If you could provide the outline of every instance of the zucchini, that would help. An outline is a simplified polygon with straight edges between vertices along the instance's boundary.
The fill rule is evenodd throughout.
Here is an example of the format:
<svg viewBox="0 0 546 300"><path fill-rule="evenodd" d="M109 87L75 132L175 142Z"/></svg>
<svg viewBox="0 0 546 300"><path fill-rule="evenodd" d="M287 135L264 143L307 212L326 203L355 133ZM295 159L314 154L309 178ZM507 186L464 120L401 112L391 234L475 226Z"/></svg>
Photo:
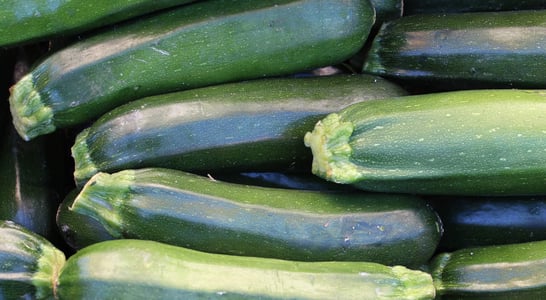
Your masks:
<svg viewBox="0 0 546 300"><path fill-rule="evenodd" d="M467 90L404 96L391 99L374 100L354 104L338 112L330 114L317 123L313 130L305 135L304 142L313 152L312 172L325 179L344 184L352 184L359 188L372 191L448 195L504 195L542 195L546 193L546 117L546 90L518 90L500 89L496 90Z"/></svg>
<svg viewBox="0 0 546 300"><path fill-rule="evenodd" d="M399 87L378 77L367 75L335 75L301 78L270 78L218 85L143 98L121 106L105 114L77 136L72 149L75 167L74 176L76 182L80 187L93 175L100 171L109 173L126 169L148 167L162 167L202 173L234 171L290 171L307 170L312 159L311 154L302 143L303 136L322 116L354 103L370 99L394 97L407 94Z"/></svg>
<svg viewBox="0 0 546 300"><path fill-rule="evenodd" d="M430 263L431 272L439 299L493 299L497 300L504 299L541 299L546 293L546 240L525 243L469 248L438 254Z"/></svg>
<svg viewBox="0 0 546 300"><path fill-rule="evenodd" d="M420 85L437 91L443 89L508 88L546 88L546 76L543 71L546 65L546 10L515 11L472 13L415 15L402 17L384 24L374 39L363 66L363 72L395 79L404 85Z"/></svg>
<svg viewBox="0 0 546 300"><path fill-rule="evenodd" d="M542 240L546 240L546 196L510 197L458 197L448 196L442 197L435 196L426 198L442 220L444 231L439 247L444 251L452 251L462 248L528 242Z"/></svg>
<svg viewBox="0 0 546 300"><path fill-rule="evenodd" d="M285 75L319 67L336 64L349 58L362 47L374 22L374 11L368 0L282 0L278 1L228 0L201 1L136 20L77 42L51 54L14 85L10 98L10 107L16 127L23 138L29 140L37 136L52 132L58 128L85 123L122 104L146 96L228 82L270 76Z"/></svg>
<svg viewBox="0 0 546 300"><path fill-rule="evenodd" d="M337 260L342 261L369 261L389 265L419 266L427 261L434 252L441 236L442 230L439 218L423 199L407 195L314 191L269 188L234 184L212 180L206 177L170 169L149 168L134 170L126 170L111 174L97 173L86 185L64 213L76 215L71 217L76 226L84 227L78 221L77 215L83 215L83 221L89 217L99 222L113 238L153 240L208 252L307 261ZM79 238L100 243L100 236ZM73 224L67 223L59 226L69 229Z"/></svg>
<svg viewBox="0 0 546 300"><path fill-rule="evenodd" d="M545 5L544 0L459 0L455 1L449 0L404 0L404 15L435 13L459 13L468 12L491 11L522 10L538 10L546 8Z"/></svg>
<svg viewBox="0 0 546 300"><path fill-rule="evenodd" d="M52 299L53 291L53 286L59 272L65 261L65 255L46 239L22 226L11 221L1 220L0 223L0 299Z"/></svg>
<svg viewBox="0 0 546 300"><path fill-rule="evenodd" d="M53 1L39 0L35 1L3 0L0 9L0 47L14 47L64 35L81 33L88 30L101 27L132 18L147 14L154 11L191 2L187 0L162 0L158 1L136 0L123 0L119 1L97 0L92 2L84 1Z"/></svg>
<svg viewBox="0 0 546 300"><path fill-rule="evenodd" d="M113 240L92 245L79 251L68 259L59 277L56 290L59 299L104 299L108 298L125 299L298 299L433 299L435 292L430 275L424 272L399 266L392 267L366 262L299 262L262 258L223 255L201 252L145 240Z"/></svg>
<svg viewBox="0 0 546 300"><path fill-rule="evenodd" d="M64 162L68 149L61 147L66 144L60 135L56 134L40 137L30 142L26 142L20 138L12 125L8 123L1 131L0 156L0 220L11 220L47 238L56 243L61 241L55 222L55 215L59 204L61 203L65 179L70 179L62 173L67 169Z"/></svg>
<svg viewBox="0 0 546 300"><path fill-rule="evenodd" d="M375 10L376 14L376 19L375 24L379 24L389 20L395 19L401 17L403 13L404 4L402 0L371 0L371 3Z"/></svg>

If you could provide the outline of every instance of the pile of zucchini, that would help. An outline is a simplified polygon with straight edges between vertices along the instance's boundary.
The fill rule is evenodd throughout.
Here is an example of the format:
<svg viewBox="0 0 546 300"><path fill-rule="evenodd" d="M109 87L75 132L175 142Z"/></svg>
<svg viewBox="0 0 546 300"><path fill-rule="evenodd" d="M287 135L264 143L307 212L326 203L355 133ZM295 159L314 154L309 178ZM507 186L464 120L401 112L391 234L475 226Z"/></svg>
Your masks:
<svg viewBox="0 0 546 300"><path fill-rule="evenodd" d="M541 1L341 0L283 0L43 1L10 1L0 3L0 96L0 171L0 299L538 299L546 297L546 73L546 6Z"/></svg>

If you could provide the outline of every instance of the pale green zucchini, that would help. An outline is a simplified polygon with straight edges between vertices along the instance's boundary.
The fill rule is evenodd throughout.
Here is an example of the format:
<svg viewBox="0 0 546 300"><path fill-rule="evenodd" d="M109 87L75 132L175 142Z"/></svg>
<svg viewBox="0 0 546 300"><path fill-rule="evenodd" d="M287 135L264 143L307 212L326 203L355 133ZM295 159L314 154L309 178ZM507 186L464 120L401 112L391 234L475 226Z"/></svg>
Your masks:
<svg viewBox="0 0 546 300"><path fill-rule="evenodd" d="M361 189L386 192L400 192L424 194L479 195L540 195L546 192L546 91L540 90L470 90L406 96L393 99L375 100L355 104L330 115L318 122L313 131L306 134L304 141L313 151L312 172L328 180L345 184L353 184Z"/></svg>

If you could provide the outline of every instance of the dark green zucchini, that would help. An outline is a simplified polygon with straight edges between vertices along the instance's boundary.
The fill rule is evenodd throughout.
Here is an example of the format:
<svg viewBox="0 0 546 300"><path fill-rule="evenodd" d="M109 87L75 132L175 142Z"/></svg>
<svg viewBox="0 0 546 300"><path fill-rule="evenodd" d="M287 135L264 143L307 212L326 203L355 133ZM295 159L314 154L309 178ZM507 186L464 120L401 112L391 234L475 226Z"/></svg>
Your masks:
<svg viewBox="0 0 546 300"><path fill-rule="evenodd" d="M11 47L45 40L49 38L58 37L62 35L75 34L79 33L150 13L162 9L191 2L191 0L157 0L153 1L143 0L121 0L113 1L107 0L81 1L76 0L66 1L56 1L36 0L32 1L10 0L3 0L0 9L0 46L4 47L9 46Z"/></svg>
<svg viewBox="0 0 546 300"><path fill-rule="evenodd" d="M364 43L374 22L374 11L369 0L281 0L277 1L231 0L211 0L198 2L139 19L75 43L53 53L39 64L13 87L10 102L14 123L23 138L28 140L55 130L92 120L116 106L143 97L167 92L259 77L285 75L342 62L358 51Z"/></svg>
<svg viewBox="0 0 546 300"><path fill-rule="evenodd" d="M8 123L6 127L1 129L0 142L0 219L13 221L55 242L61 242L55 222L55 215L59 204L61 203L65 181L71 179L65 175L65 171L68 167L64 162L69 153L68 147L62 148L67 145L58 134L40 137L32 141L27 142L21 139L11 124Z"/></svg>
<svg viewBox="0 0 546 300"><path fill-rule="evenodd" d="M299 262L262 258L224 255L200 252L150 241L138 240L115 240L95 244L79 251L68 259L59 277L56 292L59 300L68 299L195 299L434 299L435 292L430 275L424 272L399 266L392 267L366 262Z"/></svg>
<svg viewBox="0 0 546 300"><path fill-rule="evenodd" d="M442 230L439 218L423 199L414 196L345 192L305 191L232 184L176 170L152 168L150 169L126 170L113 174L99 173L91 179L63 214L73 214L69 223L59 224L65 233L73 226L84 227L81 223L90 217L99 222L111 236L118 239L131 238L157 241L208 252L309 261L337 260L342 261L368 261L391 265L419 266L428 260L434 252L441 236ZM87 232L91 237L76 237L81 240L100 242L102 233ZM79 222L77 215L83 215Z"/></svg>
<svg viewBox="0 0 546 300"><path fill-rule="evenodd" d="M313 152L312 172L328 180L345 184L352 184L359 188L371 191L453 195L514 195L542 195L546 194L546 97L546 90L520 90L501 89L497 90L468 90L405 96L391 99L373 100L354 104L336 113L332 113L317 123L313 131L306 134L304 140Z"/></svg>
<svg viewBox="0 0 546 300"><path fill-rule="evenodd" d="M225 84L160 95L137 100L112 110L104 115L78 135L72 149L75 165L74 178L80 187L96 172L113 172L125 169L148 167L162 167L202 173L217 173L223 171L295 171L305 169L308 173L308 166L313 158L302 142L303 136L322 116L354 103L371 99L393 97L407 94L399 87L378 77L367 75L337 75L300 78L271 78Z"/></svg>
<svg viewBox="0 0 546 300"><path fill-rule="evenodd" d="M419 85L430 90L484 88L546 88L546 75L543 71L546 67L546 10L521 11L420 15L407 16L385 23L375 37L363 67L363 72L383 76L401 81L404 85Z"/></svg>
<svg viewBox="0 0 546 300"><path fill-rule="evenodd" d="M533 300L543 298L546 293L546 240L533 242L461 249L456 251L438 254L430 263L430 269L439 299L490 299L501 300L526 299Z"/></svg>
<svg viewBox="0 0 546 300"><path fill-rule="evenodd" d="M546 3L542 0L459 0L455 1L451 0L404 0L404 15L435 13L459 13L468 12L491 11L524 10L538 10L546 8Z"/></svg>
<svg viewBox="0 0 546 300"><path fill-rule="evenodd" d="M11 221L2 220L0 223L0 299L53 299L54 285L60 270L65 261L65 255L47 240L22 226Z"/></svg>
<svg viewBox="0 0 546 300"><path fill-rule="evenodd" d="M526 242L542 240L546 240L546 196L512 197L455 197L451 196L439 197L426 197L432 206L439 215L444 228L444 233L440 242L439 248L444 251L452 251L462 248Z"/></svg>
<svg viewBox="0 0 546 300"><path fill-rule="evenodd" d="M376 24L381 24L382 22L398 18L402 16L403 12L404 4L402 0L371 0L372 6L374 7L376 14Z"/></svg>

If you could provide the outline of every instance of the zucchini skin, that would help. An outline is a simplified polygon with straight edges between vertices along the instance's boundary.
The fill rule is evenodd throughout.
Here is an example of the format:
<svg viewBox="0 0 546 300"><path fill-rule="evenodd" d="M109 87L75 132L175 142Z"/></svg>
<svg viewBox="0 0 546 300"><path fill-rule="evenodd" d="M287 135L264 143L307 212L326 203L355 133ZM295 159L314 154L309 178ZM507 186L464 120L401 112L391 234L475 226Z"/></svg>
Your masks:
<svg viewBox="0 0 546 300"><path fill-rule="evenodd" d="M546 292L546 277L543 272L546 268L546 241L537 241L533 242L469 248L438 254L430 263L430 269L439 299L540 299Z"/></svg>
<svg viewBox="0 0 546 300"><path fill-rule="evenodd" d="M544 74L546 51L546 10L445 14L410 15L385 23L375 37L363 67L363 72L382 76L402 82L408 85L418 85L426 82L428 87L434 89L519 88L546 88L546 78Z"/></svg>
<svg viewBox="0 0 546 300"><path fill-rule="evenodd" d="M404 0L404 15L435 13L457 13L470 12L493 11L520 10L531 10L544 9L545 5L543 0L488 0L484 1L468 0L460 0L456 1L444 0Z"/></svg>
<svg viewBox="0 0 546 300"><path fill-rule="evenodd" d="M438 249L445 251L452 251L463 248L507 244L546 240L546 197L542 196L512 197L455 197L451 196L437 197L433 196L426 198L442 220L444 231Z"/></svg>
<svg viewBox="0 0 546 300"><path fill-rule="evenodd" d="M368 0L283 0L279 1L225 0L199 1L199 2L150 16L82 40L54 53L39 64L15 85L10 96L10 107L16 127L23 138L29 140L36 136L52 132L57 128L71 126L89 121L117 106L142 97L174 91L248 79L291 74L310 69L340 63L354 54L362 47L374 22L374 11Z"/></svg>
<svg viewBox="0 0 546 300"><path fill-rule="evenodd" d="M56 278L65 261L64 253L58 249L46 239L22 226L11 221L1 220L0 223L0 299L53 299L53 286Z"/></svg>
<svg viewBox="0 0 546 300"><path fill-rule="evenodd" d="M223 255L201 252L145 240L113 240L92 245L81 250L69 258L59 277L57 293L59 299L103 299L111 297L119 299L291 299L433 299L435 291L429 274L399 266L392 267L366 262L299 262L261 258Z"/></svg>
<svg viewBox="0 0 546 300"><path fill-rule="evenodd" d="M112 2L107 0L85 1L72 0L58 1L54 3L45 0L31 1L3 0L0 9L0 47L13 47L27 44L63 35L79 33L150 13L154 11L191 2L187 0L161 0L157 1L139 0L124 0Z"/></svg>
<svg viewBox="0 0 546 300"><path fill-rule="evenodd" d="M11 220L42 236L56 242L61 242L55 223L55 216L57 207L61 202L63 185L65 177L62 173L66 168L63 161L68 153L67 149L62 147L66 144L58 134L41 137L29 142L23 141L9 122L5 128L1 128L0 159L0 220Z"/></svg>
<svg viewBox="0 0 546 300"><path fill-rule="evenodd" d="M392 83L375 76L342 74L338 75L300 78L270 78L218 85L143 98L116 108L104 115L77 136L72 149L75 182L81 187L90 177L98 172L114 172L126 169L149 167L164 167L199 173L238 171L290 171L307 170L312 159L311 154L302 142L303 137L322 116L354 103L379 98L388 98L407 94L403 89Z"/></svg>
<svg viewBox="0 0 546 300"><path fill-rule="evenodd" d="M319 121L313 130L305 135L304 142L313 152L312 172L320 177L339 183L352 184L361 189L373 191L444 195L500 196L541 195L546 194L546 154L544 141L546 124L546 92L542 90L500 90L468 90L405 96L394 99L375 100L354 104Z"/></svg>
<svg viewBox="0 0 546 300"><path fill-rule="evenodd" d="M208 252L309 261L340 260L370 261L390 265L420 266L433 255L442 233L440 219L424 200L414 196L361 193L292 190L233 184L212 180L206 177L170 169L149 168L134 170L125 170L113 174L99 173L90 180L75 199L66 213L96 219L115 239L131 238L157 241ZM81 226L74 215L76 226ZM63 224L70 229L72 224Z"/></svg>

